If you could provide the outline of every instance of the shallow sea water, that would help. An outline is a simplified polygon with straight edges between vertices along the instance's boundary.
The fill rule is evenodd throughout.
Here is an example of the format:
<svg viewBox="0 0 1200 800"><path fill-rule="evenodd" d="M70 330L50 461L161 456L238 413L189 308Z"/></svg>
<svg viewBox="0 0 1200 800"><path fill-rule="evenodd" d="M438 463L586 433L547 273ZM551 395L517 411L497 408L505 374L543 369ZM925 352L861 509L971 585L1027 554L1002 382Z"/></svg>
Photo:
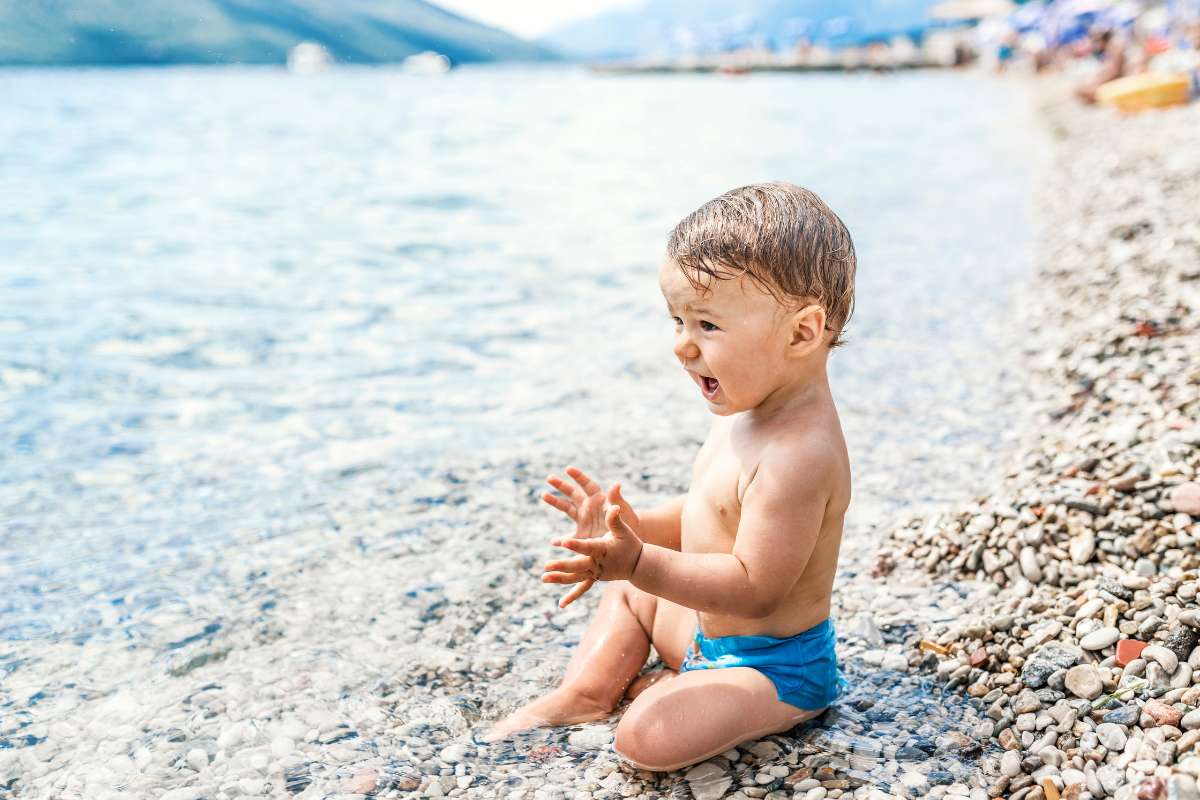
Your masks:
<svg viewBox="0 0 1200 800"><path fill-rule="evenodd" d="M351 538L364 552L385 538L437 542L433 530L471 526L450 509L514 490L532 504L539 476L521 472L602 448L685 451L704 436L705 411L670 355L671 328L655 282L666 233L681 216L723 190L757 180L789 179L817 191L848 223L859 252L858 302L846 346L830 365L854 466L856 500L846 536L863 535L893 512L964 496L990 473L1014 423L1003 413L1007 291L1030 270L1029 187L1036 146L1019 131L1025 115L1017 90L985 79L946 74L713 77L601 77L576 69L490 68L422 80L387 69L346 69L301 79L273 69L0 71L5 110L0 115L0 287L0 650L0 674L37 682L43 646L120 645L181 670L194 649L245 622L229 616L230 597L253 594L266 573L320 560ZM400 559L401 614L428 614L427 601L452 583ZM0 745L21 747L37 703L0 682L0 706L10 712ZM533 640L522 658L564 663L567 649ZM655 495L686 479L680 474L641 488ZM260 597L264 614L288 596Z"/></svg>

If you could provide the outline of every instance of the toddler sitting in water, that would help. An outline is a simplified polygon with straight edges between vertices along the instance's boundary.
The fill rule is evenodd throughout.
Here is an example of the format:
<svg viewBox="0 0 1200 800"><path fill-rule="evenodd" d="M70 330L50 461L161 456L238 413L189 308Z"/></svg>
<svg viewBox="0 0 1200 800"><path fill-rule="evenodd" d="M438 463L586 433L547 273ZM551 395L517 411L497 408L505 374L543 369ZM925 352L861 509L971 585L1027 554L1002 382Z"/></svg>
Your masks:
<svg viewBox="0 0 1200 800"><path fill-rule="evenodd" d="M610 582L559 687L515 712L491 730L492 740L529 727L566 724L606 717L627 697L632 701L616 729L615 749L626 760L643 769L667 771L704 760L742 742L787 729L826 710L845 685L837 666L830 604L844 517L852 493L848 456L826 373L827 359L851 313L856 262L851 236L839 218L813 193L788 183L766 183L735 189L701 206L672 230L659 281L675 331L674 353L717 418L695 461L689 492L655 509L636 512L615 483L607 492L581 469L566 469L573 483L552 475L547 482L562 494L542 498L576 523L575 536L551 542L579 555L547 563L543 582L576 585L559 601L562 608L585 593L597 580ZM639 678L652 644L667 668Z"/></svg>

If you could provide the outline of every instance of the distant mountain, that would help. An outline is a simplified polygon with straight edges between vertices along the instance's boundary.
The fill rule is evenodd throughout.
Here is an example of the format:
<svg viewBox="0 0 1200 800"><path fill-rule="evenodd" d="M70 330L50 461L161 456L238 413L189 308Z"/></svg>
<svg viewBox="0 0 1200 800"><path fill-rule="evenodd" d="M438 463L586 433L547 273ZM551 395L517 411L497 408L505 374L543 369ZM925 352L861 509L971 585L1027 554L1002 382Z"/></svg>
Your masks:
<svg viewBox="0 0 1200 800"><path fill-rule="evenodd" d="M850 44L889 34L923 28L932 0L751 0L734 4L723 0L647 0L636 8L612 11L555 29L538 41L569 56L585 58L619 58L687 52L711 52L745 45L790 43L803 36L811 40L834 44Z"/></svg>
<svg viewBox="0 0 1200 800"><path fill-rule="evenodd" d="M426 49L446 54L454 63L505 60L540 60L556 57L550 49L469 20L421 0L0 0L0 65L228 63L285 63L288 51L302 40L323 44L339 62L370 63L397 61Z"/></svg>

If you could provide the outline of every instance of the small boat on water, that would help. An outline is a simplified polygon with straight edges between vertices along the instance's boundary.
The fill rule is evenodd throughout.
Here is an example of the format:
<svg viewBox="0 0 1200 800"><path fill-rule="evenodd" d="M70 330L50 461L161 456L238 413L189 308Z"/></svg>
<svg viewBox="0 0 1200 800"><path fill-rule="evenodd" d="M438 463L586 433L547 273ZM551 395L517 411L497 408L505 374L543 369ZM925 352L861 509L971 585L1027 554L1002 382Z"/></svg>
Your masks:
<svg viewBox="0 0 1200 800"><path fill-rule="evenodd" d="M322 45L315 42L306 41L298 44L289 51L287 62L287 69L296 74L311 74L324 71L330 68L334 60L329 50Z"/></svg>
<svg viewBox="0 0 1200 800"><path fill-rule="evenodd" d="M451 68L451 61L446 55L432 51L425 51L406 57L401 63L401 68L405 73L417 75L435 75L447 73Z"/></svg>

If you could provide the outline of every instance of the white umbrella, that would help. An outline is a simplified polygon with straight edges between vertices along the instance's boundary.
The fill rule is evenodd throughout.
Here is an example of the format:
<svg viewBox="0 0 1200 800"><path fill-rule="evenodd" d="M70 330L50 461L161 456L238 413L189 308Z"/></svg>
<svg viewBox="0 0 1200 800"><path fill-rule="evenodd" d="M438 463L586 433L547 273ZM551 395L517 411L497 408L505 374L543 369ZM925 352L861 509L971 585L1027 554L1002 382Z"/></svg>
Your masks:
<svg viewBox="0 0 1200 800"><path fill-rule="evenodd" d="M1011 0L948 0L930 8L929 16L934 20L950 21L973 20L1008 14L1015 10L1016 6Z"/></svg>

